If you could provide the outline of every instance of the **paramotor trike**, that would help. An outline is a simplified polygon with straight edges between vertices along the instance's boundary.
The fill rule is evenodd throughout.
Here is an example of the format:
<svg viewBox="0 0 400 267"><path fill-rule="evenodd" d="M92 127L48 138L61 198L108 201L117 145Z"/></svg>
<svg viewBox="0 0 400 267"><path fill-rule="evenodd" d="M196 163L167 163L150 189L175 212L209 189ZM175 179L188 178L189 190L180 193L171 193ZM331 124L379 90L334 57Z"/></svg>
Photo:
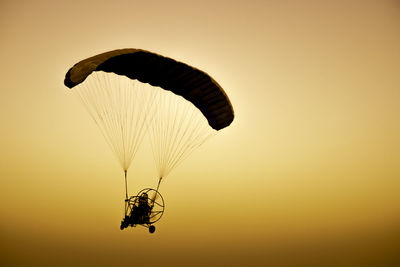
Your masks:
<svg viewBox="0 0 400 267"><path fill-rule="evenodd" d="M165 207L163 198L161 194L156 190L151 188L147 188L142 190L136 195L126 199L125 202L125 216L121 222L120 230L129 227L127 226L136 227L136 225L141 225L148 228L150 233L154 233L155 229L154 223L158 221L162 216Z"/></svg>

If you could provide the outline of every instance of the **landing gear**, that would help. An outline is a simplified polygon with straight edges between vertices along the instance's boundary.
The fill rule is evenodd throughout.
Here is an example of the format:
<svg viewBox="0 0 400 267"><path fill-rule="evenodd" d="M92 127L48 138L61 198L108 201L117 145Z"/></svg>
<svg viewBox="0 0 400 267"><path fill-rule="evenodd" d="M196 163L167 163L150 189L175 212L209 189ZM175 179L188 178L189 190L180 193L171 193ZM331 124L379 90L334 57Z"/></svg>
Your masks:
<svg viewBox="0 0 400 267"><path fill-rule="evenodd" d="M155 226L151 225L150 227L149 225L149 231L150 233L154 233L155 231Z"/></svg>

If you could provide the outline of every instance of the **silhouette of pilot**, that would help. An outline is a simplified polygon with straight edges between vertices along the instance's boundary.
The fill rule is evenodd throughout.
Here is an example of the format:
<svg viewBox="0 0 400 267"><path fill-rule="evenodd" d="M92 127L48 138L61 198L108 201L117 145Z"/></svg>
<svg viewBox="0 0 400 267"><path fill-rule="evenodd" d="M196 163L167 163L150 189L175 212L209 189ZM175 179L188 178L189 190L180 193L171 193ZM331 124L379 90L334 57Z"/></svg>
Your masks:
<svg viewBox="0 0 400 267"><path fill-rule="evenodd" d="M131 215L131 220L136 223L140 224L144 224L149 223L151 210L152 207L149 205L149 201L147 193L142 193L139 197L138 204L137 206L133 206L132 208Z"/></svg>

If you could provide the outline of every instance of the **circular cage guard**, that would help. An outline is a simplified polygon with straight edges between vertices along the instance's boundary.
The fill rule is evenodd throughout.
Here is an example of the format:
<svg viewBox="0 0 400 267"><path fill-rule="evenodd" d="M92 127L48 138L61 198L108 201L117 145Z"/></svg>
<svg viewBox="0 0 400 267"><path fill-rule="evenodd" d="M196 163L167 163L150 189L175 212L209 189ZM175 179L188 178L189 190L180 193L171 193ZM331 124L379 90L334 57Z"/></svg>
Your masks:
<svg viewBox="0 0 400 267"><path fill-rule="evenodd" d="M135 196L131 196L128 200L128 206L126 210L126 215L128 215L132 210L133 206L138 206L139 202L139 197L145 192L148 196L148 205L153 208L151 208L150 216L148 224L152 224L158 221L162 216L164 212L164 200L162 196L157 190L150 188L146 188L140 191L139 191L137 195Z"/></svg>

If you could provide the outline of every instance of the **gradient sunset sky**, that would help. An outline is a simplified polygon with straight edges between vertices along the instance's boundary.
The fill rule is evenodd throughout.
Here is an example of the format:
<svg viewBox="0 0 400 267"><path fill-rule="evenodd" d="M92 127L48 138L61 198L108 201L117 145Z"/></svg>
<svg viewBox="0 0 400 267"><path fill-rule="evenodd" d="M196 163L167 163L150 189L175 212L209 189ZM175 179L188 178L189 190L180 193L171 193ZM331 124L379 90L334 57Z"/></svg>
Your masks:
<svg viewBox="0 0 400 267"><path fill-rule="evenodd" d="M100 1L0 0L0 266L273 266L400 266L400 2L395 0L369 1L297 1L293 0L237 1ZM166 204L166 211L153 236L143 227L121 231L119 227L123 214L124 187L122 170L97 127L79 101L63 83L65 74L72 65L85 58L117 48L142 48L186 63L209 73L226 90L235 111L235 119L230 127L222 130L178 166L167 178L161 188ZM156 172L149 146L144 142L129 171L129 191L133 194L145 187L156 187Z"/></svg>

